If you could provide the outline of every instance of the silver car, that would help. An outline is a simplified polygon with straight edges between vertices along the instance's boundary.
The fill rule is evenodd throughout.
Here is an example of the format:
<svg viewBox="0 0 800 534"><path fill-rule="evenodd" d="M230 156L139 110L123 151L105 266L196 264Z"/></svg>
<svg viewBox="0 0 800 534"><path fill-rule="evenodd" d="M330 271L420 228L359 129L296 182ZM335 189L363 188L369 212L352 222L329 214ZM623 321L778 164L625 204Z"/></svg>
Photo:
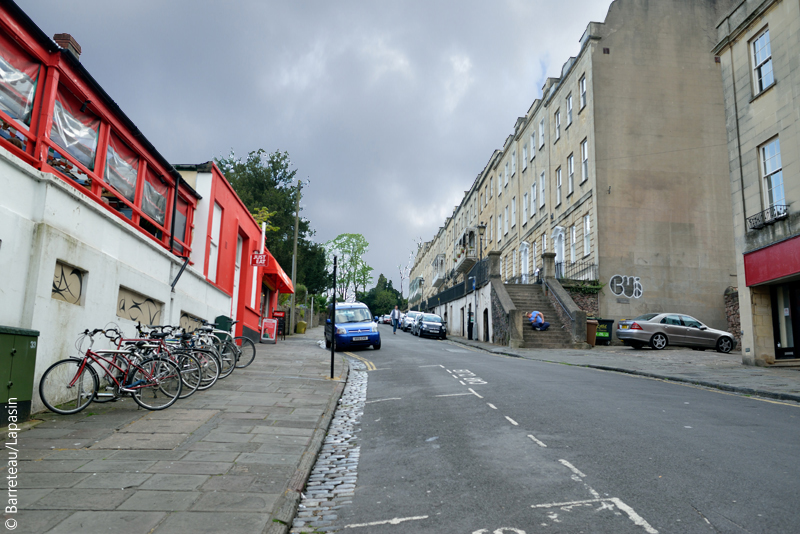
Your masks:
<svg viewBox="0 0 800 534"><path fill-rule="evenodd" d="M620 321L617 326L617 337L626 345L631 346L635 349L640 349L646 344L656 350L661 350L669 345L689 347L697 350L714 349L723 353L729 353L736 345L733 335L728 332L709 328L705 325L691 316L673 313L648 313L631 320Z"/></svg>
<svg viewBox="0 0 800 534"><path fill-rule="evenodd" d="M400 325L400 326L403 331L410 331L416 319L422 312L416 311L409 311L404 317Z"/></svg>

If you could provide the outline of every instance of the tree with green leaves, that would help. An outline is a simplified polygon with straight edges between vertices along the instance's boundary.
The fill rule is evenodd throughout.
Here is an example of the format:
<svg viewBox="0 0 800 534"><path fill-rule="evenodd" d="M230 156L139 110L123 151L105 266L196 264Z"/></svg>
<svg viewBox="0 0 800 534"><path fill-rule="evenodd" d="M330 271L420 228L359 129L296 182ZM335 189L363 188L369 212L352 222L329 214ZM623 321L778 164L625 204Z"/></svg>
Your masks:
<svg viewBox="0 0 800 534"><path fill-rule="evenodd" d="M387 314L397 305L404 308L404 300L399 291L393 288L392 281L388 279L381 273L375 286L366 293L358 293L356 299L366 304L375 315L382 315Z"/></svg>
<svg viewBox="0 0 800 534"><path fill-rule="evenodd" d="M268 222L266 236L268 249L285 272L291 273L295 219L294 209L299 192L296 182L296 170L291 168L291 161L288 153L279 151L269 154L263 149L250 152L246 157L236 157L233 151L225 158L217 158L216 163L245 205L259 223ZM310 221L300 216L298 220L297 283L306 285L310 293L320 293L329 289L330 281L325 264L325 248L310 240L314 233L310 228Z"/></svg>
<svg viewBox="0 0 800 534"><path fill-rule="evenodd" d="M325 244L328 269L332 274L333 262L333 257L337 256L337 299L344 301L355 297L360 287L365 292L367 286L371 285L373 278L371 273L374 269L365 263L363 258L369 249L369 244L362 234L349 233L340 235Z"/></svg>

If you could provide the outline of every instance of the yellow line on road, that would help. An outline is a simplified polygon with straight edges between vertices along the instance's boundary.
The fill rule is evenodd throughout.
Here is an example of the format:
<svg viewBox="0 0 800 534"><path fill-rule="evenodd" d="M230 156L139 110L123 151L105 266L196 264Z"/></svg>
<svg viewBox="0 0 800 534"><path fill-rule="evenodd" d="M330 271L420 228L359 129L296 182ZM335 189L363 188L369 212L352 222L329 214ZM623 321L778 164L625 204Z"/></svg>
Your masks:
<svg viewBox="0 0 800 534"><path fill-rule="evenodd" d="M346 355L353 357L363 362L366 366L368 371L376 370L376 366L369 360L367 359L350 352L345 352Z"/></svg>

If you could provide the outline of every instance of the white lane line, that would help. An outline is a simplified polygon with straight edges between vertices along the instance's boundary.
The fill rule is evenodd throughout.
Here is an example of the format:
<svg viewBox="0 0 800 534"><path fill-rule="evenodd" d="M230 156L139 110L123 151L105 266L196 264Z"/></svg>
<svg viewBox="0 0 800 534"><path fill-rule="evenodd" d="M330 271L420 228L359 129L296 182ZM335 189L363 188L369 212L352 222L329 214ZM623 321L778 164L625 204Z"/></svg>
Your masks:
<svg viewBox="0 0 800 534"><path fill-rule="evenodd" d="M491 408L495 410L497 410L497 407L492 404L487 402L487 405Z"/></svg>
<svg viewBox="0 0 800 534"><path fill-rule="evenodd" d="M444 369L445 367L446 366L440 365L439 366Z"/></svg>
<svg viewBox="0 0 800 534"><path fill-rule="evenodd" d="M453 372L451 370L445 369L448 373L453 374Z"/></svg>
<svg viewBox="0 0 800 534"><path fill-rule="evenodd" d="M372 522L371 523L357 524L346 525L344 528L356 528L389 524L396 525L408 521L427 519L430 516L424 515L426 516L419 516L403 518L394 518L389 520Z"/></svg>
<svg viewBox="0 0 800 534"><path fill-rule="evenodd" d="M437 395L434 397L445 397L464 396L471 395L471 393L459 393L457 394L453 394Z"/></svg>
<svg viewBox="0 0 800 534"><path fill-rule="evenodd" d="M432 364L434 365L427 365L417 366L421 368L432 367L441 367L443 366L436 364Z"/></svg>
<svg viewBox="0 0 800 534"><path fill-rule="evenodd" d="M563 459L560 459L559 462L563 465L567 467L569 469L574 473L582 478L586 478L586 475L579 470L573 465L569 462Z"/></svg>
<svg viewBox="0 0 800 534"><path fill-rule="evenodd" d="M466 384L462 381L459 380L459 381L461 385L465 385L466 387Z"/></svg>
<svg viewBox="0 0 800 534"><path fill-rule="evenodd" d="M401 400L401 398L388 398L384 399L379 399L365 402L365 404L373 403L378 402L388 401L395 400Z"/></svg>
<svg viewBox="0 0 800 534"><path fill-rule="evenodd" d="M634 524L643 528L649 534L658 534L658 531L650 525L629 506L617 498L611 498L610 500L621 510L626 513Z"/></svg>
<svg viewBox="0 0 800 534"><path fill-rule="evenodd" d="M528 435L528 437L541 447L545 448L548 446L547 445L532 435Z"/></svg>
<svg viewBox="0 0 800 534"><path fill-rule="evenodd" d="M507 416L504 417L513 425L516 426L518 426L518 423L511 418Z"/></svg>
<svg viewBox="0 0 800 534"><path fill-rule="evenodd" d="M471 388L469 388L469 391L476 396L481 399L483 399L483 397L476 392Z"/></svg>
<svg viewBox="0 0 800 534"><path fill-rule="evenodd" d="M573 501L569 502L553 503L531 505L532 508L545 508L566 507L587 504L597 503L602 502L606 500L612 500L610 499L590 499L592 500Z"/></svg>

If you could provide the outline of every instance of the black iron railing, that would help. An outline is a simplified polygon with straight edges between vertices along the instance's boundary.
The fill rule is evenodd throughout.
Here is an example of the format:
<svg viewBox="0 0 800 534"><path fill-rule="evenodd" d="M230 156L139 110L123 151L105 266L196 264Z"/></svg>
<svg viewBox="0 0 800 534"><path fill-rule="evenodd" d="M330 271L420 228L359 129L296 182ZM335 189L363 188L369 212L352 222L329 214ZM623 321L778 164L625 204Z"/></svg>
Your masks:
<svg viewBox="0 0 800 534"><path fill-rule="evenodd" d="M589 262L559 262L555 264L556 278L559 279L584 280L598 280L598 272L597 265Z"/></svg>
<svg viewBox="0 0 800 534"><path fill-rule="evenodd" d="M567 307L561 300L558 296L557 293L552 290L546 280L544 280L544 284L548 291L548 292L560 306L564 314L571 320L569 321L574 321L574 317L572 315L569 311Z"/></svg>
<svg viewBox="0 0 800 534"><path fill-rule="evenodd" d="M466 279L468 284L467 291L471 291L473 286L471 278L475 278L474 287L477 289L489 282L489 263L488 258L482 260L475 264L467 274Z"/></svg>
<svg viewBox="0 0 800 534"><path fill-rule="evenodd" d="M751 217L747 218L748 225L750 230L754 230L763 228L766 225L772 224L778 220L785 218L788 214L788 206L784 205L774 205L769 208Z"/></svg>

